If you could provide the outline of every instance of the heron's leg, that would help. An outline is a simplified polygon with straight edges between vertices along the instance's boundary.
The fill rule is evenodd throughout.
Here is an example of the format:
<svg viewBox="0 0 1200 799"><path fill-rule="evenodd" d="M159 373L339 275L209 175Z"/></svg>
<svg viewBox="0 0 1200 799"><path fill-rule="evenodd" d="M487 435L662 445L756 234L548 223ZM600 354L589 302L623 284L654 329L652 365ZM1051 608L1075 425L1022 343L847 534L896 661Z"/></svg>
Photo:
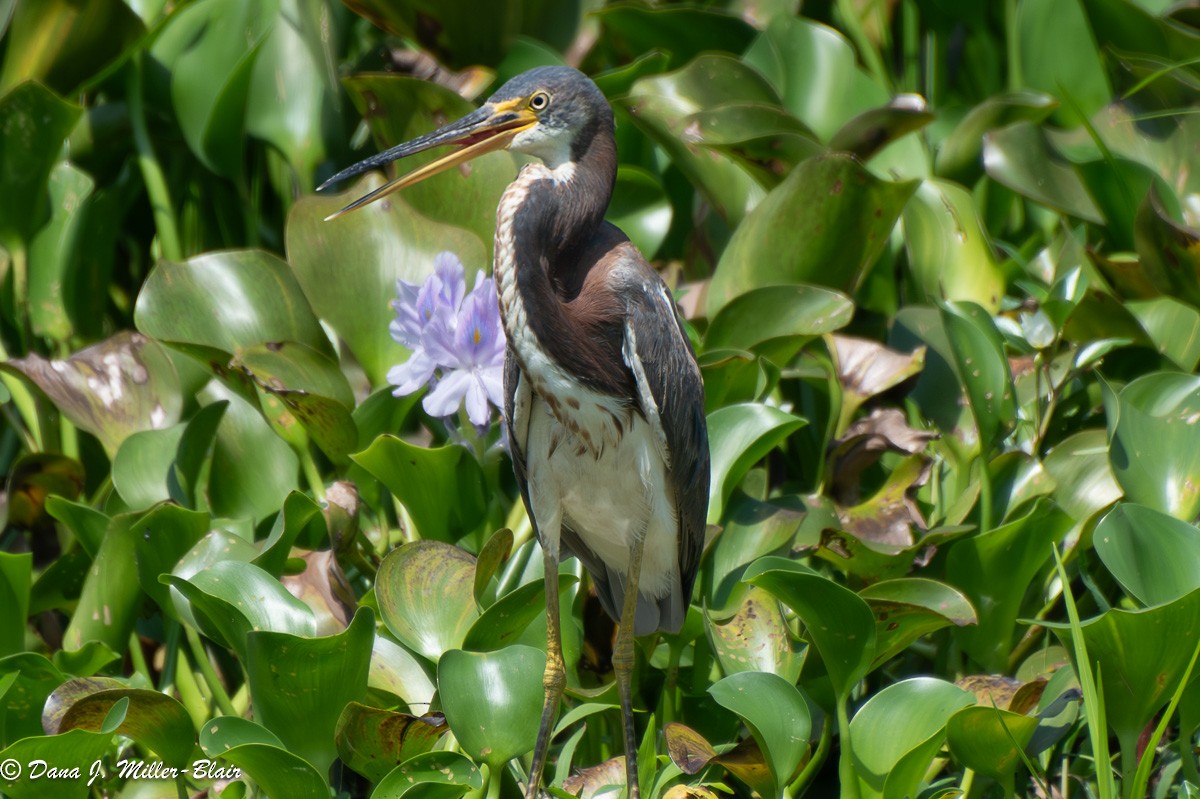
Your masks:
<svg viewBox="0 0 1200 799"><path fill-rule="evenodd" d="M633 717L632 698L632 676L635 658L634 635L640 571L644 545L644 535L635 541L630 553L630 559L624 587L625 593L620 623L616 638L612 660L619 692L625 747L627 790L627 799L640 799L640 789L638 775L638 745Z"/></svg>
<svg viewBox="0 0 1200 799"><path fill-rule="evenodd" d="M547 619L547 661L543 679L544 691L544 705L526 789L526 799L537 799L539 793L541 778L547 759L550 740L565 685L565 667L562 653L558 580L558 554L556 545L551 545L543 538L542 543L544 560Z"/></svg>

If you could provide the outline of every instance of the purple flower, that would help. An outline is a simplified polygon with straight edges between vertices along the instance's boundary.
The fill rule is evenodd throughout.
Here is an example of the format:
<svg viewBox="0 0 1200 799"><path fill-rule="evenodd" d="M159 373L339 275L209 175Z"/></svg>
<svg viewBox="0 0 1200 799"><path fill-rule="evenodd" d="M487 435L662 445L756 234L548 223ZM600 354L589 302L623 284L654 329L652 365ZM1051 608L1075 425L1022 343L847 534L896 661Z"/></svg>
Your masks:
<svg viewBox="0 0 1200 799"><path fill-rule="evenodd" d="M501 408L505 338L499 314L494 281L480 271L470 294L465 293L464 266L452 253L442 253L435 257L435 271L419 286L402 281L397 282L398 299L392 303L397 315L389 327L392 337L413 352L408 361L389 370L387 380L397 387L394 392L397 396L411 393L426 385L432 388L422 402L429 415L441 417L453 415L465 400L468 417L475 426L484 427L490 422L489 403Z"/></svg>

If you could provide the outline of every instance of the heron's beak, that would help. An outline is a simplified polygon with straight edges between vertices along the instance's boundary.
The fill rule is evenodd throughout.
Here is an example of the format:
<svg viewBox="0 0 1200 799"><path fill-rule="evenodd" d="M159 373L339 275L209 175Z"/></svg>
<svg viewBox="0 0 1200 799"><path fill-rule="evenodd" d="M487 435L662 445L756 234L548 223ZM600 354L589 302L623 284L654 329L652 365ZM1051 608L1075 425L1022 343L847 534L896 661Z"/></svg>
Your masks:
<svg viewBox="0 0 1200 799"><path fill-rule="evenodd" d="M498 103L488 103L470 114L433 132L401 144L360 162L339 172L324 182L317 190L323 190L332 184L411 155L442 145L459 145L458 149L411 172L394 179L327 217L326 221L336 218L408 186L473 159L485 153L506 147L517 134L537 124L538 118L525 107L523 100L517 99Z"/></svg>

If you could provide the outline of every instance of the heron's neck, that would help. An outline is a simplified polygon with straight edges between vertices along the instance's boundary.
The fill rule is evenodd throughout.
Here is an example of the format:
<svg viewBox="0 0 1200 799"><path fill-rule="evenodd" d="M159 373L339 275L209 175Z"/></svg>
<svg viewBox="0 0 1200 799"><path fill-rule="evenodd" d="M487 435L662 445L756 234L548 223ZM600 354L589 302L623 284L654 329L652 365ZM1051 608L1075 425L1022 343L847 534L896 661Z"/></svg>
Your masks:
<svg viewBox="0 0 1200 799"><path fill-rule="evenodd" d="M589 271L599 264L597 243L612 237L614 230L603 221L615 180L616 152L610 123L574 148L572 160L552 169L541 163L527 165L505 193L498 209L494 268L502 316L511 347L524 366L543 362L607 393L618 393L626 381L619 352L619 338L610 342L612 323L619 311L612 296L602 291L580 294Z"/></svg>

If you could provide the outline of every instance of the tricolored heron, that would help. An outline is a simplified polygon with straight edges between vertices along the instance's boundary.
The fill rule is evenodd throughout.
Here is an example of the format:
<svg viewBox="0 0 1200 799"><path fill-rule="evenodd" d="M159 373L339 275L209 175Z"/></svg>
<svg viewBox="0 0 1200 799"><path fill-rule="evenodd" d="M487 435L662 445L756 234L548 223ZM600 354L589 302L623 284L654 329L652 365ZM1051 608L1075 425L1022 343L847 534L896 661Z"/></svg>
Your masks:
<svg viewBox="0 0 1200 799"><path fill-rule="evenodd" d="M509 80L480 109L436 131L390 149L338 173L326 185L439 145L459 145L459 149L379 188L333 215L337 216L484 153L505 147L541 159L525 166L504 193L497 211L494 270L506 339L505 408L515 471L525 504L544 554L548 641L544 706L527 788L528 799L536 797L565 680L560 631L557 567L560 557L575 553L589 572L603 607L619 625L612 659L619 690L625 744L628 797L639 797L631 691L635 637L661 630L677 632L684 621L704 541L709 481L709 456L700 371L666 285L626 236L603 218L615 185L617 162L612 110L600 90L579 71L565 67L540 67Z"/></svg>

